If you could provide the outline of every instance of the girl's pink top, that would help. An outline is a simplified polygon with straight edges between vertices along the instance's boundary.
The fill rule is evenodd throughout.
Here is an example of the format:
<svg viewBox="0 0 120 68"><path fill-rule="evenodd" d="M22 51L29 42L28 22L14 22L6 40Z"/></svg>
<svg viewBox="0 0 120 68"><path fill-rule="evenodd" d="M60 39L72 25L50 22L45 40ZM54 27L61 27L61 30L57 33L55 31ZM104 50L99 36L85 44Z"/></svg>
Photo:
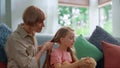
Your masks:
<svg viewBox="0 0 120 68"><path fill-rule="evenodd" d="M64 63L62 62L67 61L71 63L72 61L72 59L70 53L66 51L61 50L61 49L58 48L54 50L51 54L50 62L51 68L54 68L53 64L54 65L56 63Z"/></svg>

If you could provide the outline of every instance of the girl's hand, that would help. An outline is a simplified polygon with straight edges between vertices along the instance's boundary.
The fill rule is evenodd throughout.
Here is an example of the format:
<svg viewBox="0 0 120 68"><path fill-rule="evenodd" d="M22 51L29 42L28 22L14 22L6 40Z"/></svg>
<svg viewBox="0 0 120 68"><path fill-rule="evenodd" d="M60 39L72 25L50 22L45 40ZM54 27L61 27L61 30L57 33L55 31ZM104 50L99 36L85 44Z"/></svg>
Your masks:
<svg viewBox="0 0 120 68"><path fill-rule="evenodd" d="M91 57L85 57L87 58L82 58L86 60L86 63L91 64L92 64L96 65L96 61Z"/></svg>
<svg viewBox="0 0 120 68"><path fill-rule="evenodd" d="M79 64L80 68L95 68L96 66L96 62L93 58L89 57L84 57L86 58L81 58L81 60L79 60Z"/></svg>

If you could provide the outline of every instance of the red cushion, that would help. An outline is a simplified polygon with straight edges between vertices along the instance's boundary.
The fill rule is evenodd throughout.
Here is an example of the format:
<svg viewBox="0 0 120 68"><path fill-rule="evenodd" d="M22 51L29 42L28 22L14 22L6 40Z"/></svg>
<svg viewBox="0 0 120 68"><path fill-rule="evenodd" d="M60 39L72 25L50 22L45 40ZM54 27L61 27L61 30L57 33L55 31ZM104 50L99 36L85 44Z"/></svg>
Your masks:
<svg viewBox="0 0 120 68"><path fill-rule="evenodd" d="M7 64L5 64L2 62L0 62L0 68L7 68Z"/></svg>
<svg viewBox="0 0 120 68"><path fill-rule="evenodd" d="M120 46L106 42L102 42L103 49L104 57L104 68L120 68Z"/></svg>

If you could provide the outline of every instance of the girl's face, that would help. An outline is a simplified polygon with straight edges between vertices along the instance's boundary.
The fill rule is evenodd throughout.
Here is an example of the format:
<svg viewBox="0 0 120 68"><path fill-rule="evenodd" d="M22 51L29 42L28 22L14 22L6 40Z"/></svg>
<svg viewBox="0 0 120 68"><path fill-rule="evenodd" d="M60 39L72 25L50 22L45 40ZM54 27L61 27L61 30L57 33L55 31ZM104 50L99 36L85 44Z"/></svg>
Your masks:
<svg viewBox="0 0 120 68"><path fill-rule="evenodd" d="M67 32L67 35L63 38L62 38L61 42L62 40L61 44L68 48L68 47L72 47L72 46L74 43L74 37L75 39L74 32L72 31Z"/></svg>

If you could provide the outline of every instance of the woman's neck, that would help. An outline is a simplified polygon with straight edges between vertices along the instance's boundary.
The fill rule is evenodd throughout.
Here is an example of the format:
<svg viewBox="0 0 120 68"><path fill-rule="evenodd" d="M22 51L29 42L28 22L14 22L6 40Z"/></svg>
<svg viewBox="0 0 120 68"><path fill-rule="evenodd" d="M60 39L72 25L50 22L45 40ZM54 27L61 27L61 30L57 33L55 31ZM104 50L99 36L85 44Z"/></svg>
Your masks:
<svg viewBox="0 0 120 68"><path fill-rule="evenodd" d="M33 27L31 27L28 25L24 24L23 27L26 32L30 34L30 36L34 36L35 33L34 32L32 28Z"/></svg>

